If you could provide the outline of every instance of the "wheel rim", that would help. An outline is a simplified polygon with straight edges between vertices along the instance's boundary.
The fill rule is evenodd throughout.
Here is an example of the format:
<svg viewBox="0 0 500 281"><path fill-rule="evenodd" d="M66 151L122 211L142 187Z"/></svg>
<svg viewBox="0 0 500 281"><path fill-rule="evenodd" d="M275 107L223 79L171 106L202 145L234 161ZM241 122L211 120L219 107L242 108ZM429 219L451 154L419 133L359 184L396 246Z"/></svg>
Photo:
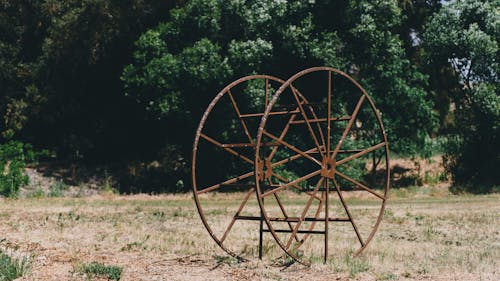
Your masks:
<svg viewBox="0 0 500 281"><path fill-rule="evenodd" d="M263 161L257 160L252 160L253 150L246 154L241 150L254 148L256 129L273 92L272 87L278 88L284 81L276 77L265 75L253 75L241 78L233 82L220 91L210 104L204 113L197 130L193 146L192 163L192 171L193 193L196 206L203 224L216 243L227 253L241 260L247 260L246 255L251 255L254 251L246 251L248 241L241 241L243 243L225 243L237 229L234 225L245 216L243 213L252 200L256 201L255 196L255 183L249 182L254 174L253 168L249 167L247 172L237 174L237 176L226 178L221 178L209 184L198 184L200 180L199 170L204 168L200 166L200 146L202 142L214 146L224 154L232 155L239 161L246 163L250 166L257 166ZM245 144L241 140L235 141L229 136L222 140L221 132L216 130L214 134L207 133L210 116L224 102L231 105L241 130L239 137L247 138ZM210 193L219 192L223 187L230 190L240 184L245 192L237 206L232 206L229 218L221 216L211 219L206 211L210 208L209 197ZM242 103L237 100L245 94L245 85L260 80L265 88L252 98L260 99L262 104L260 110L243 109ZM286 208L279 202L279 198L275 198L282 209L282 217L286 217ZM254 209L252 214L245 217L260 217L260 210L256 213ZM248 118L254 118L255 128L253 130ZM299 239L305 241L309 236L305 235ZM219 221L226 219L226 223L221 224ZM272 184L271 179L267 178L268 183ZM225 115L218 114L219 119ZM240 239L245 240L245 236Z"/></svg>
<svg viewBox="0 0 500 281"><path fill-rule="evenodd" d="M313 181L308 194L304 193L304 207L294 214L298 220L295 224L292 234L299 232L308 220L324 220L325 250L325 262L328 255L328 245L329 225L333 221L348 221L360 245L353 251L355 256L365 249L378 229L385 207L390 181L388 142L380 115L372 100L364 89L348 75L336 69L327 67L315 67L300 72L293 76L280 87L267 106L258 129L255 153L255 159L263 159L272 155L262 151L260 147L261 142L271 140L281 143L301 159L309 161L312 166L304 175L294 175L294 170L288 173L295 176L286 180L295 184L308 184ZM270 211L264 200L268 196L287 192L291 185L284 181L277 187L269 189L262 185L259 167L255 167L256 189L258 201L268 228L278 244L290 257L303 264L309 263L305 258L299 256L290 238L285 239L277 233L277 223L273 221ZM361 230L345 197L347 187L359 190L379 200L371 224ZM381 191L376 190L368 184L349 175L349 165L356 161L358 166L369 155L385 164L382 181L376 185ZM295 102L297 121L292 122L303 125L305 134L298 131L295 136L288 136L288 128L280 133L271 132L273 119L278 119L273 113L283 100ZM332 218L329 214L329 208L319 214L309 215L314 197L320 191L324 202L331 202L329 192L333 191L344 210L345 217ZM333 81L346 88L357 91L358 99L354 99L344 94L344 99L353 101L345 103L345 108L352 107L350 116L331 116L335 112L332 99L336 97L332 85ZM318 94L310 98L301 86L314 84L315 78L303 83L307 76L317 76L327 81L326 99ZM314 103L318 101L318 110L312 110L313 104L301 104L296 92L297 88L308 99ZM376 142L368 147L349 149L343 148L352 145L365 145L371 142ZM318 156L312 156L307 147L316 147ZM330 124L345 123L345 125L326 126L318 125L322 122ZM307 108L321 116L321 118L307 113ZM339 109L344 104L338 97L337 104ZM372 169L373 179L376 180L377 170ZM309 145L304 145L306 138L310 138ZM275 131L279 132L281 128L276 126ZM337 113L343 111L336 109Z"/></svg>

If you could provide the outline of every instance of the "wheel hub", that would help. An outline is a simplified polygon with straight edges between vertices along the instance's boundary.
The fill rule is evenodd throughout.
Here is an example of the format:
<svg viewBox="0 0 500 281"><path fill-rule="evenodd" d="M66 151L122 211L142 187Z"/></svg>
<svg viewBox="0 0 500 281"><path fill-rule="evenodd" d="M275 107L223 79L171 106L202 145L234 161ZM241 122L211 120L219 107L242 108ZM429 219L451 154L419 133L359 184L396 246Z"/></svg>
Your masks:
<svg viewBox="0 0 500 281"><path fill-rule="evenodd" d="M336 167L336 160L327 156L324 156L322 161L321 176L324 176L322 177L333 179L335 173Z"/></svg>

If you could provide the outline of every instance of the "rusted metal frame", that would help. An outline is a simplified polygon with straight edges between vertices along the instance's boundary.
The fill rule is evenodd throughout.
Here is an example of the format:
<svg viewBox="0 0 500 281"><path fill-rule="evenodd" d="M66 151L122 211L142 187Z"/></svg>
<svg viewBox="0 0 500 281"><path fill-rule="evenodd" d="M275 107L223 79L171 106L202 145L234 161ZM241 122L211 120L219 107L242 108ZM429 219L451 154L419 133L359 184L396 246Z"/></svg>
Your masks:
<svg viewBox="0 0 500 281"><path fill-rule="evenodd" d="M281 160L277 162L271 164L272 169L273 168L278 166L295 160L304 156L301 154L297 154L292 156L291 156L287 158ZM317 148L312 148L314 149L311 149L304 151L306 154L309 154L317 152Z"/></svg>
<svg viewBox="0 0 500 281"><path fill-rule="evenodd" d="M223 144L208 136L202 133L199 135L206 140L225 150L231 154L238 157L247 162L253 165L254 164L253 161L243 155L228 147L224 147Z"/></svg>
<svg viewBox="0 0 500 281"><path fill-rule="evenodd" d="M330 122L335 121L345 121L350 120L351 117L349 116L342 116L344 117L330 118ZM327 118L319 118L315 119L309 119L309 122L312 123L317 123L326 122L328 121ZM291 122L291 124L301 124L305 123L305 120L298 120Z"/></svg>
<svg viewBox="0 0 500 281"><path fill-rule="evenodd" d="M328 71L328 88L327 107L328 105L327 112L327 154L326 152L327 157L330 157L330 149L331 129L331 123L330 125L331 117L331 71Z"/></svg>
<svg viewBox="0 0 500 281"><path fill-rule="evenodd" d="M319 197L314 195L310 192L308 191L304 191L303 188L298 185L291 185L291 187L293 187L297 189L306 193L307 195L312 196L316 199L320 201L322 201L323 200ZM273 172L273 176L277 178L277 179L286 183L289 183L289 181L285 178Z"/></svg>
<svg viewBox="0 0 500 281"><path fill-rule="evenodd" d="M268 89L268 84L269 80L267 79L265 79L265 108L267 108L268 102L268 94L269 96Z"/></svg>
<svg viewBox="0 0 500 281"><path fill-rule="evenodd" d="M326 264L329 253L328 241L329 239L329 180L330 179L326 178L325 183L325 192L324 190L325 198L325 225L324 246L324 264ZM328 71L328 91L327 96L328 94L327 101L327 140L326 157L330 157L331 130L331 71Z"/></svg>
<svg viewBox="0 0 500 281"><path fill-rule="evenodd" d="M384 142L378 144L374 146L372 146L362 151L345 158L338 161L337 160L337 165L340 165L345 163L349 161L360 157L377 149L382 147L386 145L386 144L385 140Z"/></svg>
<svg viewBox="0 0 500 281"><path fill-rule="evenodd" d="M239 216L240 213L246 204L250 196L255 189L256 188L251 188L247 193L244 198L237 211L233 217L231 221L223 235L220 240L220 244L224 244L223 243L227 236L229 232L232 228L236 220L236 217Z"/></svg>
<svg viewBox="0 0 500 281"><path fill-rule="evenodd" d="M197 195L212 191L221 187L225 185L234 183L238 181L249 177L254 175L254 172L250 172L243 174L225 181L221 183L213 185L197 191L196 193Z"/></svg>
<svg viewBox="0 0 500 281"><path fill-rule="evenodd" d="M338 154L342 154L355 153L365 151L362 149L354 149L350 150L340 150L336 153ZM318 154L318 152L311 152L308 154Z"/></svg>
<svg viewBox="0 0 500 281"><path fill-rule="evenodd" d="M232 94L231 90L227 90L229 91L227 93L231 101L233 107L244 130L246 135L251 143L253 143L254 142L252 137L249 132L245 121L244 120L241 116L241 114L236 102Z"/></svg>
<svg viewBox="0 0 500 281"><path fill-rule="evenodd" d="M293 114L289 119L285 127L279 137L280 140L283 140L287 133L290 127L290 126L297 116L296 114ZM275 147L271 152L268 158L270 162L272 160L276 153L278 149L278 147ZM297 110L299 110L299 108L294 109Z"/></svg>
<svg viewBox="0 0 500 281"><path fill-rule="evenodd" d="M285 218L288 218L288 215L277 194L275 193L273 194L277 202L282 213ZM292 227L291 222L288 221L287 223L291 231L292 229L293 231L293 225ZM271 185L273 184L271 180L269 178L268 180L269 184ZM298 242L299 240L297 236L295 236L296 241Z"/></svg>
<svg viewBox="0 0 500 281"><path fill-rule="evenodd" d="M340 150L336 153L339 154L355 153L356 153L364 151L364 149L349 149L347 150Z"/></svg>
<svg viewBox="0 0 500 281"><path fill-rule="evenodd" d="M296 234L300 227L303 221L307 214L312 203L314 198L311 196L308 200L304 209L301 215L299 222L296 224L292 235ZM322 176L316 185L313 191L313 195L317 193L319 188L322 184L324 179ZM287 244L285 245L285 249L289 249L293 240L291 236L288 240Z"/></svg>
<svg viewBox="0 0 500 281"><path fill-rule="evenodd" d="M313 157L312 157L303 151L290 144L289 143L282 140L281 140L272 134L268 132L265 130L263 130L263 134L264 134L270 138L274 139L276 142L280 143L288 148L293 151L314 162L321 166L322 165L320 161L319 161ZM318 148L318 152L319 151L322 149Z"/></svg>
<svg viewBox="0 0 500 281"><path fill-rule="evenodd" d="M261 261L263 254L263 242L264 224L264 214L262 209L260 209L259 228L259 258ZM264 202L264 198L261 199L263 199L262 201Z"/></svg>
<svg viewBox="0 0 500 281"><path fill-rule="evenodd" d="M259 231L259 258L261 261L263 254L263 243L264 223L265 217L264 212L262 208L260 208L260 212ZM256 163L260 163L262 160L259 159L265 159L261 156L265 154L265 147L263 147L260 150L261 155L257 160L256 158ZM260 184L264 184L264 180L259 179L255 182ZM264 205L265 198L262 198L262 201ZM264 171L262 171L262 176L264 176ZM256 177L259 178L259 177L260 176ZM272 184L271 182L270 185Z"/></svg>
<svg viewBox="0 0 500 281"><path fill-rule="evenodd" d="M299 230L295 233L299 233L312 234L324 234L324 231L306 230ZM291 232L290 230L282 229L275 229L274 232L279 233L287 233ZM271 230L265 229L264 232L271 232Z"/></svg>
<svg viewBox="0 0 500 281"><path fill-rule="evenodd" d="M303 108L302 104L301 103L294 87L290 84L293 95L296 101L301 113L303 117L306 122L308 129L319 151L321 152L321 147L315 134L312 128L306 113ZM324 139L323 142L324 144Z"/></svg>
<svg viewBox="0 0 500 281"><path fill-rule="evenodd" d="M325 149L326 146L323 131L321 127L320 123L317 122L315 123L319 132L322 142L322 146L319 146L324 149ZM308 107L308 108L314 119L319 119L314 111L313 107ZM310 120L309 118L308 122Z"/></svg>
<svg viewBox="0 0 500 281"><path fill-rule="evenodd" d="M283 214L285 218L288 218L288 216L277 194L275 193L273 194ZM293 228L293 227L290 221L287 220L287 224L292 232ZM294 236L294 237L297 242L299 242L299 239L297 235Z"/></svg>
<svg viewBox="0 0 500 281"><path fill-rule="evenodd" d="M348 216L353 227L357 237L362 247L366 246L358 230L356 223L355 223L348 207L343 197L342 193L338 184L334 176L333 180L337 193L342 204Z"/></svg>
<svg viewBox="0 0 500 281"><path fill-rule="evenodd" d="M231 144L222 144L221 147L224 148L242 147L250 147L254 148L255 147L255 143L233 143ZM272 147L280 146L280 144L275 142L270 142L266 143L262 143L261 146L274 146Z"/></svg>
<svg viewBox="0 0 500 281"><path fill-rule="evenodd" d="M269 220L275 222L296 222L300 221L300 217L289 217L285 219L286 218L276 217L269 217ZM245 220L256 221L260 220L260 216L238 216L237 215L236 220ZM317 222L324 222L325 220L324 218L310 217L306 217L302 220L304 221ZM351 220L348 218L341 218L333 217L335 218L330 217L327 221L346 222ZM318 209L321 210L321 208Z"/></svg>
<svg viewBox="0 0 500 281"><path fill-rule="evenodd" d="M260 197L262 198L267 197L267 196L277 192L285 189L298 183L306 180L319 174L320 174L321 171L319 170L317 171L316 171L301 177L288 183L276 188L261 194Z"/></svg>
<svg viewBox="0 0 500 281"><path fill-rule="evenodd" d="M323 205L323 201L322 199L319 203L318 207L314 216L314 218L309 217L305 217L304 220L305 221L312 221L311 225L309 229L309 230L313 230L314 229L316 224L319 221L323 221L319 218L318 218L322 209ZM295 248L297 248L301 246L310 235L311 234L307 234L303 236L303 238Z"/></svg>
<svg viewBox="0 0 500 281"><path fill-rule="evenodd" d="M290 127L291 122L295 119L297 115L295 114L293 114L289 119L285 127L281 133L279 137L279 140L283 140L287 133ZM278 147L275 147L271 152L268 158L270 162L272 160L276 153L278 149Z"/></svg>
<svg viewBox="0 0 500 281"><path fill-rule="evenodd" d="M300 111L296 110L292 111L283 111L271 112L268 114L269 116L274 115L288 115L300 113ZM252 113L248 114L241 114L242 119L243 118L256 117L260 117L264 116L264 113Z"/></svg>
<svg viewBox="0 0 500 281"><path fill-rule="evenodd" d="M228 90L237 85L243 82L254 79L266 79L279 82L280 83L284 83L284 81L275 77L264 75L253 75L251 76L243 77L231 83L218 93L216 97L212 100L203 115L196 131L193 147L192 160L191 164L192 172L193 193L197 209L203 224L211 236L221 248L229 254L241 260L248 260L239 256L233 251L227 248L223 245L219 243L219 240L212 230L205 217L202 207L200 203L198 194L208 192L222 186L222 184L215 185L201 192L198 192L199 189L196 183L196 161L199 144L200 135L206 122L208 116L214 107L221 98L226 95ZM224 182L230 184L254 175L254 172L250 172L231 179Z"/></svg>
<svg viewBox="0 0 500 281"><path fill-rule="evenodd" d="M383 200L387 199L382 195L381 195L372 189L361 183L357 181L338 171L335 171L336 174L348 181L356 185L360 188L370 193Z"/></svg>
<svg viewBox="0 0 500 281"><path fill-rule="evenodd" d="M346 126L346 127L339 141L332 154L331 159L335 159L336 156L344 141L354 122L357 117L357 115L365 98L365 95L362 95L359 100L352 114L351 113L351 118Z"/></svg>

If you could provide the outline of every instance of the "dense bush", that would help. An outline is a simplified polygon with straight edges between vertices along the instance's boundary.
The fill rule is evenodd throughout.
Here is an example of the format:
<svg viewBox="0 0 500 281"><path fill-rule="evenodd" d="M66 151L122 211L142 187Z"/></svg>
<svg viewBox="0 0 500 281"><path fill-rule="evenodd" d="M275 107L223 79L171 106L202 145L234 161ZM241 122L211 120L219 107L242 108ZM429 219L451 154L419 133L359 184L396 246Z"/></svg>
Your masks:
<svg viewBox="0 0 500 281"><path fill-rule="evenodd" d="M461 108L462 111L457 112L457 124L460 124L454 136L448 144L447 149L447 168L451 171L455 184L467 191L476 192L489 192L495 189L498 191L500 186L500 178L498 175L498 169L500 165L500 98L499 89L491 85L485 85L483 84L474 89L471 102L466 108Z"/></svg>
<svg viewBox="0 0 500 281"><path fill-rule="evenodd" d="M430 65L436 68L451 67L458 77L462 87L451 96L454 106L452 112L454 119L454 123L450 130L450 135L445 155L447 168L452 174L455 184L473 192L488 192L495 186L500 185L500 178L497 173L500 162L500 88L499 84L500 62L500 34L499 30L500 20L498 13L500 6L499 1L487 1L481 2L470 0L454 2L444 7L430 19L425 28L424 39L424 45L427 50L427 56Z"/></svg>
<svg viewBox="0 0 500 281"><path fill-rule="evenodd" d="M29 183L29 179L25 172L26 164L35 160L35 154L30 145L15 141L11 141L0 145L0 195L8 197L17 197L20 187Z"/></svg>

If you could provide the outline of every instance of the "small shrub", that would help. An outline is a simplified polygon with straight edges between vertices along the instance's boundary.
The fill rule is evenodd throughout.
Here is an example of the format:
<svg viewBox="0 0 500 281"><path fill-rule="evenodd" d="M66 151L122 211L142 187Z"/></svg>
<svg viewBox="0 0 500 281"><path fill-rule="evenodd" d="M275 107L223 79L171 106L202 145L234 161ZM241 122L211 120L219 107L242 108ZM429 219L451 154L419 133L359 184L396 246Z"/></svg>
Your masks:
<svg viewBox="0 0 500 281"><path fill-rule="evenodd" d="M76 271L85 275L88 279L99 278L107 278L107 280L121 280L122 268L118 266L109 266L102 263L96 262L92 262L87 264L82 264L78 266Z"/></svg>
<svg viewBox="0 0 500 281"><path fill-rule="evenodd" d="M51 197L60 197L64 196L64 192L68 187L65 183L61 181L57 181L49 187L49 191L48 196Z"/></svg>
<svg viewBox="0 0 500 281"><path fill-rule="evenodd" d="M7 281L14 280L25 275L29 272L31 264L31 260L27 257L19 258L12 258L0 250L0 281Z"/></svg>
<svg viewBox="0 0 500 281"><path fill-rule="evenodd" d="M28 198L40 198L45 197L45 193L43 189L41 187L37 187L37 188L27 193L26 196Z"/></svg>
<svg viewBox="0 0 500 281"><path fill-rule="evenodd" d="M4 144L0 144L0 195L8 197L17 197L20 187L29 184L29 179L25 172L26 164L35 161L35 154L32 149L31 145L16 141L10 141Z"/></svg>

